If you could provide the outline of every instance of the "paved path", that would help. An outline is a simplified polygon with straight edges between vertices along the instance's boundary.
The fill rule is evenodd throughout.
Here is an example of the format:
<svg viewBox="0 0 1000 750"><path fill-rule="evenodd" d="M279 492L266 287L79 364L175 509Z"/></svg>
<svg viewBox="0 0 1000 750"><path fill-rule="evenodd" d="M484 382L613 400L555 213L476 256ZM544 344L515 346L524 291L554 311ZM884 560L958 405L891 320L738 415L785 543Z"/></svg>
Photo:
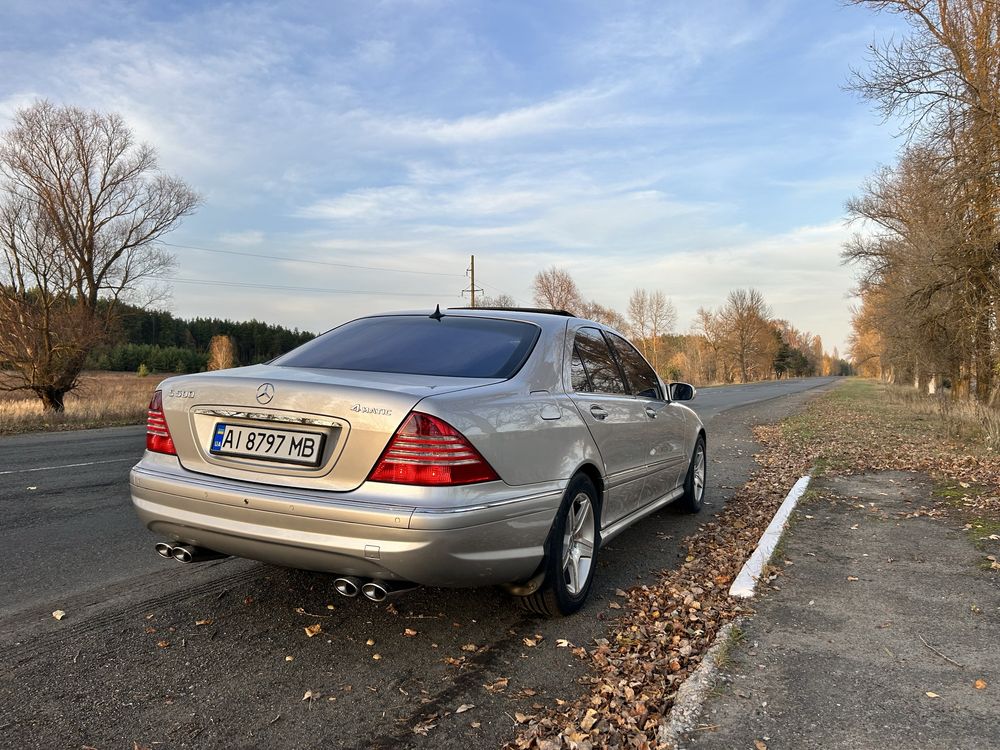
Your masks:
<svg viewBox="0 0 1000 750"><path fill-rule="evenodd" d="M694 732L685 747L695 750L753 748L758 741L771 750L810 748L826 750L885 750L892 747L925 750L985 750L1000 747L1000 648L1000 574L983 569L987 548L977 550L969 532L957 521L907 516L931 499L932 484L919 474L888 473L820 480L793 515L792 525L782 544L783 558L792 562L755 606L756 614L742 626L744 640L732 650L721 681L702 714L703 730ZM986 681L986 688L976 689L978 679ZM1000 544L987 541L996 554Z"/></svg>

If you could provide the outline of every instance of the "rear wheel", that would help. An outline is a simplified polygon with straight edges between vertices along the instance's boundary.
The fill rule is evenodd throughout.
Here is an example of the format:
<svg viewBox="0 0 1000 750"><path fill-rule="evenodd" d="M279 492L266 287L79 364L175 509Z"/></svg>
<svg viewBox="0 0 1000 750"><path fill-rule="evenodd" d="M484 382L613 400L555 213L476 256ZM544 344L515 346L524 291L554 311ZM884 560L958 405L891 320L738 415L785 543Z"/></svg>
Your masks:
<svg viewBox="0 0 1000 750"><path fill-rule="evenodd" d="M706 445L704 435L698 436L684 485L684 493L677 505L683 510L690 513L696 513L702 510L707 474Z"/></svg>
<svg viewBox="0 0 1000 750"><path fill-rule="evenodd" d="M534 593L519 598L524 609L549 617L568 615L578 611L586 600L593 578L599 541L600 508L596 489L588 476L580 474L571 481L551 531L545 563L545 578L540 588Z"/></svg>

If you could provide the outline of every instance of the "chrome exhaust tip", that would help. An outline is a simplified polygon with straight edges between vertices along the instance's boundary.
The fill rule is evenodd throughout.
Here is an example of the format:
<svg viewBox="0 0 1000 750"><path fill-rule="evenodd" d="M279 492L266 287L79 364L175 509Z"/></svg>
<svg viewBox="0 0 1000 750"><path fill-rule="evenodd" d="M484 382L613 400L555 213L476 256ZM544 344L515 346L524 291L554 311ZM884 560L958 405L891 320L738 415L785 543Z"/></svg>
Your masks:
<svg viewBox="0 0 1000 750"><path fill-rule="evenodd" d="M378 580L373 580L363 585L361 589L362 594L371 601L380 602L403 595L412 591L419 587L417 584L406 582L393 582L391 583Z"/></svg>
<svg viewBox="0 0 1000 750"><path fill-rule="evenodd" d="M352 598L357 596L362 587L361 579L354 576L343 576L335 579L334 584L335 590L341 595L345 597Z"/></svg>
<svg viewBox="0 0 1000 750"><path fill-rule="evenodd" d="M380 602L385 601L388 597L389 591L384 583L377 581L371 581L363 585L361 589L364 596L370 600L376 602Z"/></svg>
<svg viewBox="0 0 1000 750"><path fill-rule="evenodd" d="M174 545L172 543L164 542L157 542L154 548L157 553L162 557L169 559L173 558Z"/></svg>
<svg viewBox="0 0 1000 750"><path fill-rule="evenodd" d="M172 550L172 557L179 562L187 564L227 558L229 555L205 548L199 547L192 545L175 545Z"/></svg>

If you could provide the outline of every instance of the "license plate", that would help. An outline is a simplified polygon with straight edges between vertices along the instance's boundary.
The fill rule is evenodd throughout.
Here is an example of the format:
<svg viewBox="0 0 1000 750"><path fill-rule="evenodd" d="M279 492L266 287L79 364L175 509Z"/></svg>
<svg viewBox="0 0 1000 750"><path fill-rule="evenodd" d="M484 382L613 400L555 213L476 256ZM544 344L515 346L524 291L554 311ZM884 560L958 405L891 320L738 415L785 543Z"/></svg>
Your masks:
<svg viewBox="0 0 1000 750"><path fill-rule="evenodd" d="M250 458L260 460L315 466L320 462L325 435L318 433L217 423L215 427L210 452L215 455Z"/></svg>

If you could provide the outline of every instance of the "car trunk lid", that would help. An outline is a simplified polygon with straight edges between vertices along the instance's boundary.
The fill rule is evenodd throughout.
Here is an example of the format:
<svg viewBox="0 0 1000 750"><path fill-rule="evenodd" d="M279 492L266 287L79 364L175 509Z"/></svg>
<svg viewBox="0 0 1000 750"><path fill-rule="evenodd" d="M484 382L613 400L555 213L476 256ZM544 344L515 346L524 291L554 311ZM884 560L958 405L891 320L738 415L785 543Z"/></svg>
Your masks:
<svg viewBox="0 0 1000 750"><path fill-rule="evenodd" d="M164 412L181 464L188 470L215 476L274 485L350 492L364 482L389 440L416 404L426 396L489 385L500 380L365 372L260 365L169 379L162 384ZM275 446L280 439L282 453L247 455L247 446L267 439Z"/></svg>

